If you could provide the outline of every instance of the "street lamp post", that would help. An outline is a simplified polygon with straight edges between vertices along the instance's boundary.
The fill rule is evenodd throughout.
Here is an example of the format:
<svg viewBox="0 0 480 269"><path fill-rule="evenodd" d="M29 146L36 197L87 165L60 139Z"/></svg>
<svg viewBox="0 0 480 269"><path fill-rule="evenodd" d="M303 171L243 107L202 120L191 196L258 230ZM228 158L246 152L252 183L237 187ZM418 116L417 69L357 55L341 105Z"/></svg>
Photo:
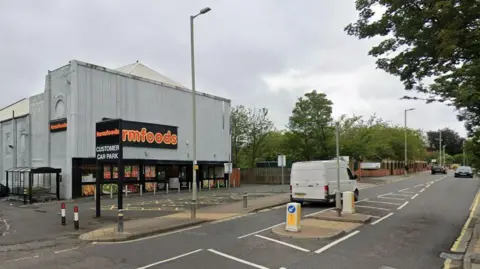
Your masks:
<svg viewBox="0 0 480 269"><path fill-rule="evenodd" d="M444 143L443 148L443 156L442 160L443 158L443 162L444 166L443 164L444 168L446 165L446 154L445 150L446 146Z"/></svg>
<svg viewBox="0 0 480 269"><path fill-rule="evenodd" d="M463 166L466 166L466 162L465 147L465 139L462 144L463 154Z"/></svg>
<svg viewBox="0 0 480 269"><path fill-rule="evenodd" d="M197 162L196 149L197 151L196 128L196 101L195 78L195 70L194 47L194 19L199 16L208 12L212 9L208 7L202 9L199 13L193 16L190 16L190 32L191 54L191 65L192 87L192 123L193 121L192 130L193 136L192 147L193 155L192 157L193 161L192 166L193 170L192 177L192 194L191 215L191 219L196 219L197 197L197 182L196 178Z"/></svg>
<svg viewBox="0 0 480 269"><path fill-rule="evenodd" d="M442 140L441 129L439 132L439 159L438 163L441 167L442 165Z"/></svg>
<svg viewBox="0 0 480 269"><path fill-rule="evenodd" d="M404 119L405 129L405 133L404 158L404 166L405 164L404 171L404 175L407 176L407 165L408 160L407 153L407 112L415 110L415 108L411 108L409 109L405 109L404 112Z"/></svg>

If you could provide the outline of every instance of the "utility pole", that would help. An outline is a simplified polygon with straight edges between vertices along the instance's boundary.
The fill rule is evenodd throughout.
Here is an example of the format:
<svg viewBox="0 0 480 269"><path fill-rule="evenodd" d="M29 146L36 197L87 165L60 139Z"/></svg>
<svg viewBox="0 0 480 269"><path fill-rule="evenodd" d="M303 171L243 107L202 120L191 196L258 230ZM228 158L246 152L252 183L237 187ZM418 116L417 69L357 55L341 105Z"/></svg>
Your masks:
<svg viewBox="0 0 480 269"><path fill-rule="evenodd" d="M465 146L465 139L462 144L463 154L463 166L466 166L466 161Z"/></svg>
<svg viewBox="0 0 480 269"><path fill-rule="evenodd" d="M340 161L339 142L339 122L336 122L336 147L337 167L337 191L335 194L336 207L338 214L338 216L341 216L341 202L340 183Z"/></svg>
<svg viewBox="0 0 480 269"><path fill-rule="evenodd" d="M416 108L411 108L409 109L405 109L404 112L404 118L405 132L405 136L404 153L404 174L406 177L408 173L407 170L408 165L407 148L407 113L408 111L412 111Z"/></svg>
<svg viewBox="0 0 480 269"><path fill-rule="evenodd" d="M442 142L441 129L439 132L439 161L438 163L441 167L442 165Z"/></svg>
<svg viewBox="0 0 480 269"><path fill-rule="evenodd" d="M197 149L196 118L196 100L195 77L195 68L194 45L194 20L196 17L206 13L212 10L208 7L203 9L197 14L193 16L190 16L190 37L191 59L191 65L192 87L192 124L193 139L192 143L193 153L193 161L192 166L193 170L192 177L192 194L191 215L191 219L196 219L197 195L197 179L196 175L197 165Z"/></svg>

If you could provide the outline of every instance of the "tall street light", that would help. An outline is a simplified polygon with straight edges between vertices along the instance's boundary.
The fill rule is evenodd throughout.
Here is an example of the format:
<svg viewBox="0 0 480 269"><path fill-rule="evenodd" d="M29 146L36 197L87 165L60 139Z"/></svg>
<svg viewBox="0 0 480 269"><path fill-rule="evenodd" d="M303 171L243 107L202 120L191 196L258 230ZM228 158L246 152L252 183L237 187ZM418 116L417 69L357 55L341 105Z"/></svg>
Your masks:
<svg viewBox="0 0 480 269"><path fill-rule="evenodd" d="M442 165L442 134L440 129L439 134L439 158L438 163L441 167Z"/></svg>
<svg viewBox="0 0 480 269"><path fill-rule="evenodd" d="M197 148L196 131L196 101L195 78L195 71L194 48L194 19L199 16L208 12L212 9L208 7L201 9L199 13L193 16L190 16L190 23L191 63L192 88L192 119L193 123L192 127L193 137L192 145L193 149L193 162L192 169L193 167L192 180L192 194L191 215L191 219L196 219L197 197L197 182L196 178L197 162L197 157L196 152Z"/></svg>
<svg viewBox="0 0 480 269"><path fill-rule="evenodd" d="M404 175L407 176L407 165L408 160L407 155L407 112L415 110L415 108L411 108L409 109L405 109L404 111L404 115L405 133L405 143L404 148L405 146L404 153L404 165L405 163L404 171Z"/></svg>

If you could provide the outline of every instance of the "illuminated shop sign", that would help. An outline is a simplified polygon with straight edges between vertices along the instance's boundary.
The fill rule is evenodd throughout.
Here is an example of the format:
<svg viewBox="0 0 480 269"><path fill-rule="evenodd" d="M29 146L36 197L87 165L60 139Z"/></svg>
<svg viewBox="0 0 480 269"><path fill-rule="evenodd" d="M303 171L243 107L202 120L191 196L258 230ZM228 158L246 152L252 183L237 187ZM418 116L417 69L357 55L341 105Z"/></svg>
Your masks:
<svg viewBox="0 0 480 269"><path fill-rule="evenodd" d="M67 119L65 118L60 118L62 119L51 120L49 126L50 132L59 132L66 131L67 129Z"/></svg>
<svg viewBox="0 0 480 269"><path fill-rule="evenodd" d="M177 149L178 145L178 128L174 126L161 125L157 124L143 123L139 122L123 121L122 124L122 142L124 146L129 147L163 148L168 149Z"/></svg>

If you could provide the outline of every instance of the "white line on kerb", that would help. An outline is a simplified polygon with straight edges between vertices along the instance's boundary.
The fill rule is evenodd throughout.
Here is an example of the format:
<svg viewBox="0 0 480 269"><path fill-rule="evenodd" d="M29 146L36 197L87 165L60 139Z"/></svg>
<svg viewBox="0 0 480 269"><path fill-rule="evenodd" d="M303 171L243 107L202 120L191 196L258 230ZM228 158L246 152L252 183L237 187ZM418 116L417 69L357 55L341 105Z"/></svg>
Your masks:
<svg viewBox="0 0 480 269"><path fill-rule="evenodd" d="M411 198L412 200L416 198L418 195L419 194L416 194L412 197Z"/></svg>
<svg viewBox="0 0 480 269"><path fill-rule="evenodd" d="M35 256L25 257L11 260L7 260L6 263L14 262L24 260L35 258L37 258L40 256L36 255Z"/></svg>
<svg viewBox="0 0 480 269"><path fill-rule="evenodd" d="M201 251L204 249L197 249L197 250L182 254L168 259L156 262L142 267L138 267L137 269L146 269L155 266L159 264L165 263L170 261L184 257Z"/></svg>
<svg viewBox="0 0 480 269"><path fill-rule="evenodd" d="M361 206L357 205L354 207L366 208L375 209L387 211L390 211L390 209L383 208L377 207L365 206Z"/></svg>
<svg viewBox="0 0 480 269"><path fill-rule="evenodd" d="M397 208L397 210L400 210L401 209L409 203L409 201L406 201L406 202Z"/></svg>
<svg viewBox="0 0 480 269"><path fill-rule="evenodd" d="M216 254L232 260L248 265L259 269L270 269L268 268L245 260L240 259L230 255L217 251L213 249L208 249L208 251L209 251Z"/></svg>
<svg viewBox="0 0 480 269"><path fill-rule="evenodd" d="M147 237L131 240L127 241L117 242L92 242L92 244L102 245L111 244L122 244L129 243L146 240L155 238L165 236L182 232L198 228L203 227L200 225L196 226L195 226L179 230L165 233Z"/></svg>
<svg viewBox="0 0 480 269"><path fill-rule="evenodd" d="M372 223L370 224L373 225L374 225L380 222L393 215L393 213L389 213L389 214L379 219Z"/></svg>
<svg viewBox="0 0 480 269"><path fill-rule="evenodd" d="M310 252L310 250L303 248L290 244L284 242L260 235L256 234L258 235L254 235L257 237L274 242L282 245L286 246L302 251L306 252Z"/></svg>
<svg viewBox="0 0 480 269"><path fill-rule="evenodd" d="M78 249L80 247L75 247L73 248L67 249L56 251L54 251L54 254L56 254L70 251Z"/></svg>
<svg viewBox="0 0 480 269"><path fill-rule="evenodd" d="M321 253L333 246L355 235L359 233L358 229L357 231L351 233L337 240L332 242L314 252L318 254Z"/></svg>
<svg viewBox="0 0 480 269"><path fill-rule="evenodd" d="M241 239L255 234L265 231L278 226L286 223L284 222L277 224L266 228L255 232L244 235L237 238L237 239Z"/></svg>
<svg viewBox="0 0 480 269"><path fill-rule="evenodd" d="M419 191L420 193L426 190L425 189L424 187L423 189L422 189Z"/></svg>

